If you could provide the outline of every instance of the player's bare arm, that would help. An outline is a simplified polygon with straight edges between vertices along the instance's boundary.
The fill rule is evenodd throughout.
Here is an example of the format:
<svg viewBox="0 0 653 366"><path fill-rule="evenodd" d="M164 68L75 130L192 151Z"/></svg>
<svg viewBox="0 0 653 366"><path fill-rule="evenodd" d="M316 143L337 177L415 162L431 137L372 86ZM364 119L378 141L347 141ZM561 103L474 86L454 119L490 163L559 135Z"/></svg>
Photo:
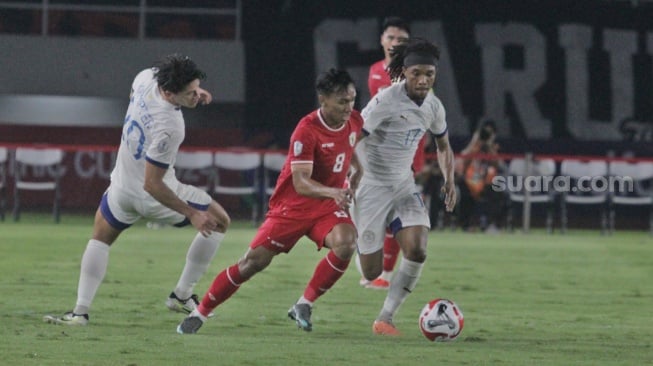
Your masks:
<svg viewBox="0 0 653 366"><path fill-rule="evenodd" d="M192 207L177 197L177 195L164 183L163 178L167 170L150 163L146 162L144 186L143 187L145 191L162 204L182 214L190 220L192 224L202 235L207 236L217 227L217 222L207 212L198 210Z"/></svg>
<svg viewBox="0 0 653 366"><path fill-rule="evenodd" d="M350 185L349 186L351 190L355 192L357 189L361 179L364 173L364 170L358 158L356 153L354 152L351 162L351 174L349 178Z"/></svg>
<svg viewBox="0 0 653 366"><path fill-rule="evenodd" d="M337 205L343 209L348 209L353 197L353 190L350 188L347 189L343 188L328 187L316 181L311 178L313 167L313 163L298 163L291 166L293 185L298 194L309 197L327 199L334 199Z"/></svg>
<svg viewBox="0 0 653 366"><path fill-rule="evenodd" d="M438 162L444 178L444 184L441 191L445 194L444 204L445 202L445 208L447 212L452 212L457 201L454 179L454 155L449 142L448 133L446 133L442 136L435 138L437 149L437 154Z"/></svg>

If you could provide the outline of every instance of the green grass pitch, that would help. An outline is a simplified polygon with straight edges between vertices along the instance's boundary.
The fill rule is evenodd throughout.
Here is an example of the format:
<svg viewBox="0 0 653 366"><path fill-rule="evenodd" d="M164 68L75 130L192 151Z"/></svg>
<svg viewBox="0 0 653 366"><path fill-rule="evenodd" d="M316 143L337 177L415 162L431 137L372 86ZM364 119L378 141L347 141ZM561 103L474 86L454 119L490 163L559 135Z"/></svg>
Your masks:
<svg viewBox="0 0 653 366"><path fill-rule="evenodd" d="M380 309L386 292L360 288L358 274L353 263L340 281L316 303L313 313L314 332L302 332L286 317L286 310L301 294L318 260L325 254L304 238L290 254L277 256L270 267L248 282L205 324L197 335L177 335L174 328L184 316L168 311L163 302L176 283L193 230L168 228L150 230L142 222L124 233L111 250L108 272L93 305L89 327L73 328L42 323L43 314L58 314L74 307L80 260L93 224L91 216L64 216L60 225L53 224L49 216L25 215L20 223L0 222L0 365L464 365L641 365L653 363L653 240L647 233L622 231L604 238L596 231L572 231L565 236L541 233L485 235L454 232L431 232L429 239L428 259L418 286L400 309L395 321L403 336L399 338L385 338L372 335L371 324ZM457 301L465 316L465 329L454 343L428 343L417 327L418 314L425 303L439 296ZM249 223L234 224L207 273L195 290L202 296L217 273L237 260L245 251L256 230Z"/></svg>

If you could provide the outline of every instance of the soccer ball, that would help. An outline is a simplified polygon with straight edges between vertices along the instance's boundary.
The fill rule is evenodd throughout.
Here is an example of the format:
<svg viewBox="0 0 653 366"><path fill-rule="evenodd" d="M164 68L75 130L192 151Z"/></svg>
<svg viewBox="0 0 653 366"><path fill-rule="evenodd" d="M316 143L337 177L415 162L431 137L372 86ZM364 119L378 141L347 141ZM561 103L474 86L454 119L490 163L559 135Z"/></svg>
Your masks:
<svg viewBox="0 0 653 366"><path fill-rule="evenodd" d="M438 298L431 301L424 306L419 317L419 327L425 337L431 341L444 342L454 340L462 331L464 323L464 319L463 314L457 304L450 300Z"/></svg>

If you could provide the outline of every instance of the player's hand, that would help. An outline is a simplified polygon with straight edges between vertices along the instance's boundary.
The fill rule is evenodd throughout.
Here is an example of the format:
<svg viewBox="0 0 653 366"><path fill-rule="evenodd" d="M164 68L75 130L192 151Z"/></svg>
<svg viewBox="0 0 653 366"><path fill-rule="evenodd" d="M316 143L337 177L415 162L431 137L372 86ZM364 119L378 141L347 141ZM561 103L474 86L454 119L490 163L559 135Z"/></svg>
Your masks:
<svg viewBox="0 0 653 366"><path fill-rule="evenodd" d="M344 189L338 189L334 199L339 208L344 210L348 210L354 198L354 191L350 188L346 188Z"/></svg>
<svg viewBox="0 0 653 366"><path fill-rule="evenodd" d="M349 188L354 192L356 191L362 178L363 174L362 170L355 170L351 175L349 178Z"/></svg>
<svg viewBox="0 0 653 366"><path fill-rule="evenodd" d="M199 104L202 105L206 105L211 103L212 99L212 95L208 91L204 89L198 88Z"/></svg>
<svg viewBox="0 0 653 366"><path fill-rule="evenodd" d="M444 200L445 210L448 212L452 212L457 202L457 195L455 185L452 181L448 181L442 186L441 191L444 195Z"/></svg>
<svg viewBox="0 0 653 366"><path fill-rule="evenodd" d="M191 223L204 237L208 237L217 227L217 222L207 211L203 211L195 210L195 212L189 219Z"/></svg>

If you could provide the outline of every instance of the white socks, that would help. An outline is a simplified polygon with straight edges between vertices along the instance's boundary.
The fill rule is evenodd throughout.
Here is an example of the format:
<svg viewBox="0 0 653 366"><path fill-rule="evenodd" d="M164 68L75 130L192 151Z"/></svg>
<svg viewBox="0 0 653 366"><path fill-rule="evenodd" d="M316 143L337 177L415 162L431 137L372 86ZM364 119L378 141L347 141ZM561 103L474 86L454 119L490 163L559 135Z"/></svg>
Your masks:
<svg viewBox="0 0 653 366"><path fill-rule="evenodd" d="M400 306L404 301L408 295L414 288L421 274L424 263L414 262L403 258L393 278L381 311L379 315L378 320L388 321L391 322L394 315Z"/></svg>
<svg viewBox="0 0 653 366"><path fill-rule="evenodd" d="M195 309L188 315L191 316L195 316L199 318L203 323L207 321L208 319L209 318L201 314L198 310L199 309Z"/></svg>
<svg viewBox="0 0 653 366"><path fill-rule="evenodd" d="M90 239L82 258L78 288L77 303L73 311L75 314L88 314L89 309L97 291L105 276L108 263L110 246L98 240Z"/></svg>
<svg viewBox="0 0 653 366"><path fill-rule="evenodd" d="M97 291L105 276L108 263L110 246L98 240L90 239L82 257L78 289L77 302L73 312L77 314L87 314ZM214 231L207 239L198 233L192 242L187 253L186 263L174 293L181 299L186 299L190 297L194 286L207 269L225 235Z"/></svg>
<svg viewBox="0 0 653 366"><path fill-rule="evenodd" d="M308 300L302 295L299 299L298 298L297 304L307 304L312 307L314 303Z"/></svg>
<svg viewBox="0 0 653 366"><path fill-rule="evenodd" d="M190 245L186 259L186 263L175 289L174 292L179 299L188 299L192 294L193 288L206 271L225 235L226 234L213 231L209 237L205 237L198 233Z"/></svg>

